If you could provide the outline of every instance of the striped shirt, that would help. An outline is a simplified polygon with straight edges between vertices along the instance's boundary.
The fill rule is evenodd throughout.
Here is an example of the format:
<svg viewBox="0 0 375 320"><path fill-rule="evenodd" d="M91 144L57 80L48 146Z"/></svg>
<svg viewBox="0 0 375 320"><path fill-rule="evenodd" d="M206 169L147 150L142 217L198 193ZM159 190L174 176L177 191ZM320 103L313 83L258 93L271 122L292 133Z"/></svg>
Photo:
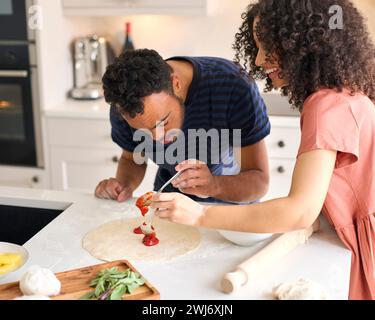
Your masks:
<svg viewBox="0 0 375 320"><path fill-rule="evenodd" d="M174 57L167 60L183 60L188 61L193 65L194 73L193 77L184 106L185 110L183 128L184 138L173 143L176 150L180 150L178 144L185 150L184 154L177 155L175 163L158 163L163 156L157 155L160 150L166 151L169 146L157 147L158 142L153 142L152 151L145 155L158 164L159 168L153 188L157 191L164 183L176 173L175 166L180 162L191 158L191 151L194 151L195 158L206 162L213 175L235 175L239 173L240 169L233 157L233 147L243 147L255 144L264 139L270 132L270 125L265 105L255 82L235 63L225 59L213 57ZM135 129L131 128L114 107L111 107L110 116L112 128L112 140L125 150L133 152L139 143L132 140ZM223 136L219 135L219 146L216 140L208 138L204 150L198 148L197 142L187 138L189 129L219 130L226 129L230 136L228 148L224 148ZM223 202L212 198L203 199L191 196L195 200L210 202ZM170 184L164 191L168 192L180 192ZM240 143L235 138L235 132L240 132ZM215 150L219 150L219 159L212 157L212 153L217 154ZM216 141L213 146L212 141Z"/></svg>

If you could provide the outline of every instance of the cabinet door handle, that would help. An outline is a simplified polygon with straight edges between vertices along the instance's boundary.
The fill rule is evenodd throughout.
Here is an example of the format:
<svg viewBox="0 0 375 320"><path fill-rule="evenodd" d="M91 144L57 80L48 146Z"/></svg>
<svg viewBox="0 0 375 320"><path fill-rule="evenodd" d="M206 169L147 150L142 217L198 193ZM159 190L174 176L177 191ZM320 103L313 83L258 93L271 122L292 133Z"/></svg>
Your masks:
<svg viewBox="0 0 375 320"><path fill-rule="evenodd" d="M32 182L36 184L39 183L40 180L38 176L33 176L32 178Z"/></svg>
<svg viewBox="0 0 375 320"><path fill-rule="evenodd" d="M3 78L27 78L28 74L28 71L24 70L0 70L0 77Z"/></svg>
<svg viewBox="0 0 375 320"><path fill-rule="evenodd" d="M282 140L281 139L278 143L278 145L280 148L284 148L285 146L285 142Z"/></svg>
<svg viewBox="0 0 375 320"><path fill-rule="evenodd" d="M283 166L279 166L277 169L277 171L281 174L285 173L286 170L285 169Z"/></svg>
<svg viewBox="0 0 375 320"><path fill-rule="evenodd" d="M119 160L118 156L113 156L112 159L113 164L114 163L118 163L119 161Z"/></svg>

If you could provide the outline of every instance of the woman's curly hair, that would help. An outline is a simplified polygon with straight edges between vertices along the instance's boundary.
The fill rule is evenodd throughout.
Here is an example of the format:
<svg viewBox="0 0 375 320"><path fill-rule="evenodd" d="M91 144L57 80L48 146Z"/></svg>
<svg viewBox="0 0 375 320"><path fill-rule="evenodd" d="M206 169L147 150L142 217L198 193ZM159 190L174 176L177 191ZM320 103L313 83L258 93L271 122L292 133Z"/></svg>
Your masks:
<svg viewBox="0 0 375 320"><path fill-rule="evenodd" d="M277 56L282 78L287 80L288 85L282 89L283 94L289 96L290 103L301 111L305 100L308 96L322 88L332 88L340 91L344 88L349 88L352 93L362 92L375 102L375 49L363 17L349 0L260 0L256 3L249 5L246 11L242 15L243 22L239 31L236 35L233 47L236 51L236 61L243 64L244 68L257 80L267 79L265 92L273 90L272 81L255 62L258 51L253 35L253 23L256 17L260 19L255 32L266 52L267 59L271 61L273 55ZM343 29L330 29L330 20L333 16L329 10L333 5L342 7L343 16Z"/></svg>
<svg viewBox="0 0 375 320"><path fill-rule="evenodd" d="M115 59L114 63L108 66L102 79L105 99L106 102L116 107L119 113L129 115L132 119L138 114L142 114L144 111L143 97L144 98L154 93L159 93L163 91L173 95L172 81L171 78L172 69L156 51L147 49L141 49L133 51L125 52Z"/></svg>

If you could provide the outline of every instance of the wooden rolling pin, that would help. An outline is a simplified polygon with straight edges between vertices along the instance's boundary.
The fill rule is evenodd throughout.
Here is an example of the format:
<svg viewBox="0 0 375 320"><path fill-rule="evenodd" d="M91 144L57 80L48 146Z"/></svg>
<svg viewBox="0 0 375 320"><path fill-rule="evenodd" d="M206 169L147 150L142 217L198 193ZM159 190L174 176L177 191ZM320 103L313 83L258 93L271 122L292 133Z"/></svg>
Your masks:
<svg viewBox="0 0 375 320"><path fill-rule="evenodd" d="M290 252L299 245L306 243L310 236L319 229L319 220L316 220L314 224L310 228L291 232L283 234L269 244L253 256L238 266L234 272L228 273L223 277L221 284L222 291L229 294L237 290L241 287L252 281L260 272L273 265L279 260Z"/></svg>

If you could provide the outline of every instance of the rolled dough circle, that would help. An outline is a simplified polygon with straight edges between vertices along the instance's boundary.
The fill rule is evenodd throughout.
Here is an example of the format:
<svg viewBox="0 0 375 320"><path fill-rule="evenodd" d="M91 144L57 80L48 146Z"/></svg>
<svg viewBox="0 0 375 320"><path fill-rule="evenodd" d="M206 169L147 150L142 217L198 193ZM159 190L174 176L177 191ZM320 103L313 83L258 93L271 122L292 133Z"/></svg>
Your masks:
<svg viewBox="0 0 375 320"><path fill-rule="evenodd" d="M172 259L186 254L196 249L200 245L201 237L199 230L193 227L172 223L165 220L157 219L154 220L154 226L157 232L157 236L160 241L158 245L150 247L145 246L142 242L143 235L136 234L132 231L143 223L143 218L134 218L136 219L118 220L107 223L93 230L86 234L83 240L83 248L89 252L95 258L109 262L117 260L142 261L163 261Z"/></svg>

